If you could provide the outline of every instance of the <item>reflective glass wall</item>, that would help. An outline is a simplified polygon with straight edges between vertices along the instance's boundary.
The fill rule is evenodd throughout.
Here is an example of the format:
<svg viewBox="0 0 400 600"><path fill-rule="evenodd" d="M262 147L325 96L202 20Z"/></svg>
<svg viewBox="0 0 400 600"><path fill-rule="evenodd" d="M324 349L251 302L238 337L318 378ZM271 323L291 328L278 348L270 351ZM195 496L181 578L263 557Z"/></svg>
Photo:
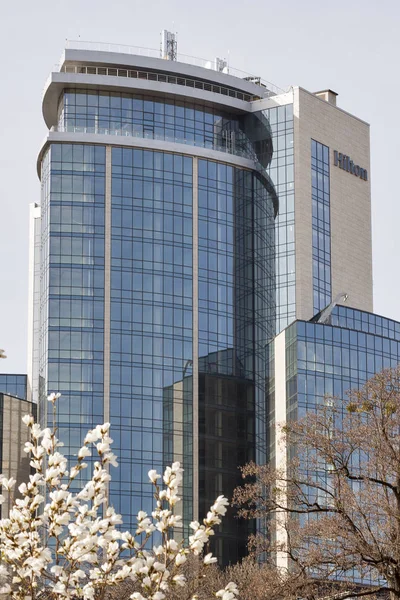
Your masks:
<svg viewBox="0 0 400 600"><path fill-rule="evenodd" d="M332 302L331 279L331 248L330 225L330 181L329 148L315 140L311 140L311 165L312 187L312 243L313 265L313 301L314 315Z"/></svg>
<svg viewBox="0 0 400 600"><path fill-rule="evenodd" d="M5 374L0 374L0 393L2 393L17 397L18 398L26 400L27 396L27 375Z"/></svg>
<svg viewBox="0 0 400 600"><path fill-rule="evenodd" d="M59 129L72 132L77 131L92 133L99 133L157 139L214 149L250 158L254 156L253 145L247 133L247 119L230 113L226 110L214 108L200 102L178 100L153 97L137 93L133 94L90 90L66 90L61 99L59 107Z"/></svg>
<svg viewBox="0 0 400 600"><path fill-rule="evenodd" d="M256 172L172 153L127 148L72 144L52 144L43 160L42 171L40 366L40 412L42 424L47 421L45 392L60 391L58 430L69 455L75 454L87 429L109 417L120 468L112 469L111 502L123 515L125 528L133 528L138 510L151 511L153 500L147 473L179 459L185 469L182 511L185 527L193 516L193 477L199 479L199 517L203 516L218 494L230 495L239 482L237 466L251 459L266 460L265 363L266 345L275 332L275 278L274 205L269 182ZM234 561L245 553L248 528L230 514L214 544L223 564ZM198 401L199 421L194 430L193 407ZM199 457L193 454L194 438L199 445ZM193 390L194 370L198 378L198 387ZM198 344L194 350L194 333L198 334ZM194 280L194 266L199 272Z"/></svg>
<svg viewBox="0 0 400 600"><path fill-rule="evenodd" d="M199 159L198 201L199 325L199 480L200 514L204 513L214 498L220 494L231 495L235 487L240 483L238 467L251 460L265 461L265 350L267 341L274 335L275 312L274 261L274 216L272 198L254 173ZM249 528L230 511L212 542L222 563L239 560L245 553Z"/></svg>
<svg viewBox="0 0 400 600"><path fill-rule="evenodd" d="M336 401L325 396L346 400L349 389L359 389L365 382L383 369L397 367L400 361L400 323L368 313L341 306L336 306L328 324L297 321L286 330L286 409L288 420L295 420L318 410L318 406L327 405ZM310 464L308 454L298 456L306 477L310 477L315 481L320 478L324 485L329 486L329 470L315 471L315 463ZM359 582L364 576L355 568L343 575ZM296 451L293 447L287 448L289 458L294 456ZM327 501L322 496L321 501Z"/></svg>
<svg viewBox="0 0 400 600"><path fill-rule="evenodd" d="M105 190L105 147L74 144L53 144L47 153L42 166L40 319L39 380L39 413L42 424L47 423L47 403L45 397L46 391L58 391L62 393L58 408L59 436L65 444L69 454L76 454L87 429L104 420L103 402L104 390L103 386L104 290L104 212Z"/></svg>
<svg viewBox="0 0 400 600"><path fill-rule="evenodd" d="M192 488L192 422L191 417L192 397L192 327L193 253L192 232L193 170L192 159L181 155L124 148L112 148L111 278L111 319L110 410L115 450L120 459L120 466L113 477L110 488L116 509L122 512L128 527L133 527L133 516L140 510L151 512L153 504L153 488L148 482L147 472L153 468L159 471L172 461L181 461L184 469L184 520L190 520Z"/></svg>
<svg viewBox="0 0 400 600"><path fill-rule="evenodd" d="M375 374L386 368L397 366L400 358L400 324L376 315L340 306L336 306L331 317L331 324L320 324L298 321L286 330L287 402L288 418L293 419L303 416L308 410L312 410L324 400L324 395L332 395L345 399L347 390L359 387Z"/></svg>
<svg viewBox="0 0 400 600"><path fill-rule="evenodd" d="M276 333L282 331L295 317L296 300L295 293L295 224L294 201L294 151L293 104L275 107L262 111L263 117L267 119L271 134L273 152L271 162L264 166L275 188L279 202L279 211L276 221L276 232L275 236L276 250Z"/></svg>
<svg viewBox="0 0 400 600"><path fill-rule="evenodd" d="M290 325L284 333L286 346L285 357L279 355L275 356L275 342L270 343L268 349L267 406L269 411L267 439L268 449L268 459L273 463L275 459L276 436L275 409L277 402L282 402L282 398L275 398L275 361L285 361L286 369L286 400L286 414L288 420L295 420L304 416L309 410L313 411L323 402L326 395L331 395L344 399L348 390L362 386L367 380L384 369L397 366L400 361L400 323L374 314L336 305L326 324L298 321Z"/></svg>

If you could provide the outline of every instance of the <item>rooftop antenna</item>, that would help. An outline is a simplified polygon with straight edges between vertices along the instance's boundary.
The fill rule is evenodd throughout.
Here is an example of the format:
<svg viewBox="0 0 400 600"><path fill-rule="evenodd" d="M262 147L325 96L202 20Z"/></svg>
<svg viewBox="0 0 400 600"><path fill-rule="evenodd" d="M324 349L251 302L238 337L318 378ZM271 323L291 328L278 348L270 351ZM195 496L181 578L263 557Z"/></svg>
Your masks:
<svg viewBox="0 0 400 600"><path fill-rule="evenodd" d="M176 61L177 59L177 45L176 34L164 29L161 33L161 40L160 55L162 59Z"/></svg>
<svg viewBox="0 0 400 600"><path fill-rule="evenodd" d="M226 60L218 57L215 57L214 64L214 70L219 72L226 73L228 72L228 64Z"/></svg>

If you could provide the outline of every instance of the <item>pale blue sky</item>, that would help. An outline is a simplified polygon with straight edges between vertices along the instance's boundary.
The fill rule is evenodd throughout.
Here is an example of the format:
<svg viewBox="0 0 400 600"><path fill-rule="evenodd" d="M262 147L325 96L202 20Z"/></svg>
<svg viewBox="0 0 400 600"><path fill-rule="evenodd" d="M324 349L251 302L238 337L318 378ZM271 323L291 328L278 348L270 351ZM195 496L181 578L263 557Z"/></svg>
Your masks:
<svg viewBox="0 0 400 600"><path fill-rule="evenodd" d="M36 173L36 155L46 131L41 114L41 91L52 65L58 61L66 38L109 42L159 48L159 32L164 28L178 31L178 53L207 58L230 56L230 66L256 74L280 86L299 85L311 91L332 87L339 94L338 105L371 123L374 282L375 312L400 320L399 288L400 210L398 183L400 152L399 98L400 28L400 2L395 0L355 0L349 1L287 0L283 2L259 0L200 0L139 1L111 0L15 0L11 3L1 0L0 5L1 36L0 41L0 234L1 246L0 271L0 346L5 348L9 358L0 365L0 372L26 372L28 249L28 204L40 199L40 188Z"/></svg>

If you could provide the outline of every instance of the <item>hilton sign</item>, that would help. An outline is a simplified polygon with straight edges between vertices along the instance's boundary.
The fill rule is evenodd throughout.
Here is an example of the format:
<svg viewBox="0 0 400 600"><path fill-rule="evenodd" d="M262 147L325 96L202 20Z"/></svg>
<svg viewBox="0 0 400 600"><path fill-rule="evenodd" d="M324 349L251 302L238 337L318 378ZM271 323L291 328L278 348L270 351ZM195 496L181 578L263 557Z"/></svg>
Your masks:
<svg viewBox="0 0 400 600"><path fill-rule="evenodd" d="M368 174L367 170L359 166L354 164L350 157L339 152L335 150L334 153L334 165L366 181L368 180Z"/></svg>

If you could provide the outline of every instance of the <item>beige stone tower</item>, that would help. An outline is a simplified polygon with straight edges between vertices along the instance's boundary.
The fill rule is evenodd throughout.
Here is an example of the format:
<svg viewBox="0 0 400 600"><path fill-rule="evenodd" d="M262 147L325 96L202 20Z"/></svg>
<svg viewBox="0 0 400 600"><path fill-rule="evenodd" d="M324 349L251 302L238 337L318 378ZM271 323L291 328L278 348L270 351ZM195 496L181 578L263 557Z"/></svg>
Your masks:
<svg viewBox="0 0 400 600"><path fill-rule="evenodd" d="M347 306L373 312L372 285L371 201L370 184L370 148L369 125L363 121L336 106L336 93L329 90L312 94L301 88L294 88L294 153L295 175L295 232L296 254L296 318L308 320L313 316L313 219L313 200L311 139L329 148L329 179L331 279L331 295L333 300L340 292L348 295ZM343 157L342 164L335 159L335 152Z"/></svg>
<svg viewBox="0 0 400 600"><path fill-rule="evenodd" d="M371 199L370 186L370 144L368 124L338 107L336 102L337 94L331 90L312 93L295 86L287 92L252 102L252 111L260 120L264 118L269 122L273 147L272 160L267 171L275 187L279 201L279 214L276 223L276 292L277 334L295 319L308 320L336 299L348 296L345 305L367 311L373 311L372 295Z"/></svg>

